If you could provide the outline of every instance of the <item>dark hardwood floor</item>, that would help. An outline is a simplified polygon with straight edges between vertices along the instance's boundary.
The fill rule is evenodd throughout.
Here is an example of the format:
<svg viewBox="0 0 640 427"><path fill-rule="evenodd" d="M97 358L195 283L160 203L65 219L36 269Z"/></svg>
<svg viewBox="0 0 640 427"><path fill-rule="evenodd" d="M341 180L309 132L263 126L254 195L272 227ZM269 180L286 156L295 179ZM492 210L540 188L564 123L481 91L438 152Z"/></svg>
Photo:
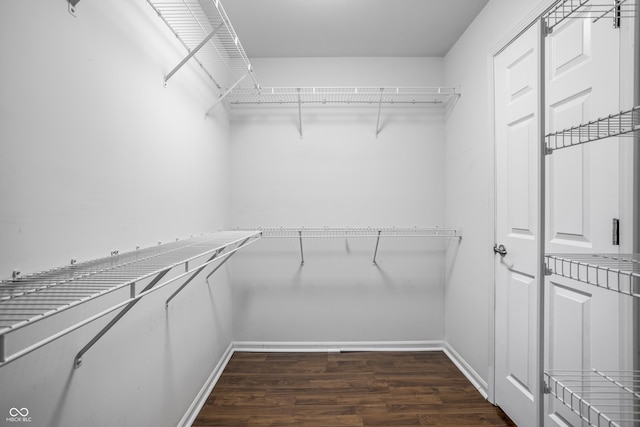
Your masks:
<svg viewBox="0 0 640 427"><path fill-rule="evenodd" d="M247 353L237 352L232 357L193 426L305 426L321 427L344 426L416 426L431 425L466 426L515 426L501 410L486 401L443 352L359 352L337 353Z"/></svg>

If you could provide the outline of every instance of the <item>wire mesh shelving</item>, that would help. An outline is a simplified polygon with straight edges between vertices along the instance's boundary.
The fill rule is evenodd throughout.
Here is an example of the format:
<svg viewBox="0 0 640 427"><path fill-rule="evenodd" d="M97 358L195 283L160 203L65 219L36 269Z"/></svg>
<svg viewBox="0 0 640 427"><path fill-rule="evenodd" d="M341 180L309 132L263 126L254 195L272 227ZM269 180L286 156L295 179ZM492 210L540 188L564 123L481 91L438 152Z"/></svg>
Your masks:
<svg viewBox="0 0 640 427"><path fill-rule="evenodd" d="M640 421L640 371L600 371L595 369L591 371L549 371L544 373L545 381L547 385L548 392L573 412L580 417L581 421L591 426L598 427L616 427L637 426Z"/></svg>
<svg viewBox="0 0 640 427"><path fill-rule="evenodd" d="M184 279L182 286L170 297L167 303L211 263L221 260L220 265L238 250L260 238L260 231L224 231L208 235L182 240L90 261L72 265L0 282L0 366L25 355L95 320L121 308L120 317L145 296L179 280ZM118 302L106 309L83 318L73 325L58 331L39 341L7 354L7 336L21 329L91 301L96 301L107 295L117 295ZM162 282L165 275L178 266L184 266L184 272ZM135 287L141 282L147 285L141 290ZM130 292L115 292L124 289Z"/></svg>
<svg viewBox="0 0 640 427"><path fill-rule="evenodd" d="M635 136L640 135L640 105L633 108L615 114L559 131L551 133L546 135L545 139L547 146L548 154L555 150L612 137L623 136Z"/></svg>

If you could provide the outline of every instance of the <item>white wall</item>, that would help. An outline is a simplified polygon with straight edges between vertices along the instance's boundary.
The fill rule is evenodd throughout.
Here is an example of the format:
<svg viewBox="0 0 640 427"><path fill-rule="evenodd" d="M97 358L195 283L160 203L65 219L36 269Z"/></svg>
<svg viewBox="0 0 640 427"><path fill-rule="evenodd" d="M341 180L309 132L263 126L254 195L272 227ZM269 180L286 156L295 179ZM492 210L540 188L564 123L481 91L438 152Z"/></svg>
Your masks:
<svg viewBox="0 0 640 427"><path fill-rule="evenodd" d="M464 241L459 247L454 247L447 252L446 319L446 340L485 381L489 381L490 351L490 302L493 297L492 283L493 269L493 184L493 140L491 135L492 121L490 99L490 53L507 33L514 29L539 2L535 0L491 0L445 57L445 72L447 85L462 86L462 96L451 113L446 125L446 218L448 225L464 227Z"/></svg>
<svg viewBox="0 0 640 427"><path fill-rule="evenodd" d="M217 95L199 69L190 63L163 88L163 75L182 59L184 51L145 2L79 2L77 17L69 15L65 1L34 0L29 2L9 1L0 3L0 142L0 277L8 278L16 267L25 273L66 265L73 258L82 261L107 255L113 250L126 251L225 227L227 219L229 123L223 108L205 121L204 114ZM72 369L73 356L109 319L103 319L0 369L0 420L4 421L11 407L29 408L34 426L176 425L231 341L229 280L221 269L209 287L201 280L193 282L166 312L163 299L173 290L169 287L140 303L86 355L83 367ZM41 325L43 329L81 319L84 308ZM8 336L10 347L38 331L27 330Z"/></svg>
<svg viewBox="0 0 640 427"><path fill-rule="evenodd" d="M298 227L437 226L444 222L444 117L442 111L426 108L382 109L380 137L375 137L377 108L315 108L303 106L302 121L304 138L299 137L297 108L243 109L232 114L231 181L231 225L242 227ZM300 266L299 242L292 240L264 240L233 258L234 339L241 341L411 341L438 340L443 337L443 241L380 241L379 267L371 265L376 240L332 239L304 241L305 266ZM254 66L263 86L385 86L439 86L443 83L442 59L386 58L291 58L256 60Z"/></svg>
<svg viewBox="0 0 640 427"><path fill-rule="evenodd" d="M390 87L441 86L444 82L443 58L432 57L428 58L384 58L370 57L348 58L342 57L330 58L287 58L257 58L252 60L252 64L261 85L265 87L312 87L317 86L340 87Z"/></svg>
<svg viewBox="0 0 640 427"><path fill-rule="evenodd" d="M91 4L79 4L76 18L67 13L66 5L42 1L22 2L2 2L0 82L0 139L2 143L0 194L2 202L0 214L0 277L8 278L15 267L26 273L63 265L73 257L79 261L107 255L114 249L124 251L220 228L226 220L227 166L223 159L227 157L228 124L222 109L217 110L212 119L204 120L204 112L211 106L216 95L203 73L190 64L163 87L163 75L181 59L184 49L176 45L175 37L161 27L162 23L147 4L108 7Z"/></svg>

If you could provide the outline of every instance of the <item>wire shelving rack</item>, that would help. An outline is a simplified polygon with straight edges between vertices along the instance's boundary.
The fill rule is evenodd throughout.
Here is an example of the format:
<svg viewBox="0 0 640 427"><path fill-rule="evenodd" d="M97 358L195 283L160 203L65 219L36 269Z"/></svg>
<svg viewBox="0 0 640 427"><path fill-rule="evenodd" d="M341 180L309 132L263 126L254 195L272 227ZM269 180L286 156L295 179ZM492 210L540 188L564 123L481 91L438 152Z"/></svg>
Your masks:
<svg viewBox="0 0 640 427"><path fill-rule="evenodd" d="M379 245L381 238L454 238L461 239L463 236L463 230L459 228L423 227L407 227L403 228L389 227L376 228L368 227L357 227L353 228L347 227L325 227L303 228L260 228L258 229L264 239L296 239L299 241L301 260L301 265L304 265L305 261L303 245L303 240L311 238L312 239L356 238L360 239L364 238L375 239L375 247L373 257L373 265L377 264L377 256Z"/></svg>
<svg viewBox="0 0 640 427"><path fill-rule="evenodd" d="M259 86L255 73L243 47L222 5L220 0L146 0L149 4L186 49L188 53L185 58L165 75L165 83L187 62L193 58L221 92L219 98L207 112L208 115L218 103L222 101L229 91L238 85L249 76L254 86Z"/></svg>
<svg viewBox="0 0 640 427"><path fill-rule="evenodd" d="M364 238L393 237L403 238L410 237L462 237L462 230L458 228L443 228L437 227L425 228L411 227L401 228L389 227L385 228L357 227L352 228L348 227L341 228L329 227L303 228L260 228L263 238L299 238L301 234L305 238Z"/></svg>
<svg viewBox="0 0 640 427"><path fill-rule="evenodd" d="M628 0L614 0L610 2L603 0L564 0L558 2L555 6L550 9L545 16L546 27L548 32L552 32L556 26L569 19L591 19L595 22L601 19L610 18L613 20L613 26L617 28L620 24L621 18L631 18L635 16L635 12L633 2Z"/></svg>
<svg viewBox="0 0 640 427"><path fill-rule="evenodd" d="M377 87L273 87L267 88L257 87L253 88L237 87L226 93L226 100L231 107L256 106L285 106L298 108L298 128L300 136L303 137L302 116L302 106L320 107L325 106L369 106L377 108L376 137L380 132L380 119L383 106L431 106L448 108L453 105L460 95L456 89L451 87L411 87L401 88Z"/></svg>
<svg viewBox="0 0 640 427"><path fill-rule="evenodd" d="M370 105L378 107L378 119L376 127L376 137L380 131L380 112L383 105L409 106L426 105L450 105L460 96L455 88L439 87L390 88L386 87L282 87L261 88L250 62L234 29L219 0L146 0L149 4L183 45L188 53L184 59L165 75L165 84L185 63L194 58L220 91L218 98L204 115L208 116L218 104L225 100L229 106L266 105L298 106L299 116L299 133L302 138L302 105ZM253 81L249 88L241 84L249 75Z"/></svg>
<svg viewBox="0 0 640 427"><path fill-rule="evenodd" d="M0 366L11 362L81 327L117 310L122 309L106 328L78 354L75 365L80 367L82 355L128 311L142 298L172 283L182 280L182 284L165 303L168 304L190 282L210 264L220 261L210 275L237 251L260 238L260 231L223 231L208 235L182 240L121 254L115 253L109 257L81 263L0 282ZM7 337L16 331L91 301L98 300L107 295L118 295L117 303L39 341L7 354ZM184 266L184 272L164 281L165 275L179 266ZM137 289L136 284L145 283L144 289Z"/></svg>
<svg viewBox="0 0 640 427"><path fill-rule="evenodd" d="M566 406L584 422L591 426L600 427L615 427L634 426L640 424L640 410L638 406L640 399L640 372L634 371L618 371L614 372L593 370L591 371L558 371L544 372L545 380L549 393Z"/></svg>
<svg viewBox="0 0 640 427"><path fill-rule="evenodd" d="M247 88L243 87L232 90L227 99L231 106L252 105L286 105L290 104L327 105L407 105L446 104L459 94L454 87L408 87L404 88L344 87L281 87Z"/></svg>
<svg viewBox="0 0 640 427"><path fill-rule="evenodd" d="M635 297L640 297L640 254L546 254L546 263L551 273L592 285Z"/></svg>
<svg viewBox="0 0 640 427"><path fill-rule="evenodd" d="M597 427L606 426L610 427L637 426L640 422L640 373L632 371L606 372L595 370L589 371L575 371L543 370L544 392L549 394L579 416L583 424ZM543 258L545 274L554 274L632 297L640 297L640 254L555 254L545 253ZM545 135L543 148L547 156L556 150L613 137L640 137L640 105L627 110ZM636 3L632 0L558 0L542 17L542 38L552 33L557 26L569 19L590 19L594 22L603 19L611 19L613 28L619 28L623 18L636 18ZM538 313L540 319L539 330L544 331L544 311ZM544 159L541 160L541 177L544 184ZM543 407L541 398L537 410L539 415ZM544 301L544 285L540 284L542 295ZM538 359L544 360L542 350ZM540 210L540 216L544 219L544 211Z"/></svg>
<svg viewBox="0 0 640 427"><path fill-rule="evenodd" d="M556 132L548 134L545 138L549 155L554 150L617 136L628 136L632 137L640 135L640 105L633 108L615 114Z"/></svg>

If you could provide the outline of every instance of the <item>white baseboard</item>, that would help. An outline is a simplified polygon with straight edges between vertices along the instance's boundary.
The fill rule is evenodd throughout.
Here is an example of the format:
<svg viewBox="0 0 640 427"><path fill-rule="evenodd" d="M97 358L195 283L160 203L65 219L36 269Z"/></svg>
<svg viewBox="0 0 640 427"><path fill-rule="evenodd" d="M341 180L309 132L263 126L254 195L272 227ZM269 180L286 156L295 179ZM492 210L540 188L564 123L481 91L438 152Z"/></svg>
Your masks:
<svg viewBox="0 0 640 427"><path fill-rule="evenodd" d="M339 352L362 351L443 351L445 343L442 341L382 341L352 342L280 342L236 341L233 345L234 351L253 352Z"/></svg>
<svg viewBox="0 0 640 427"><path fill-rule="evenodd" d="M443 341L397 341L353 342L275 342L239 341L231 343L214 369L203 385L200 391L179 423L178 427L187 427L191 426L223 372L234 352L341 352L364 351L443 351L482 395L486 400L488 396L487 392L488 388L487 384L467 362L447 343Z"/></svg>
<svg viewBox="0 0 640 427"><path fill-rule="evenodd" d="M467 378L481 394L486 399L488 399L488 384L482 378L449 344L445 342L443 351L458 368Z"/></svg>
<svg viewBox="0 0 640 427"><path fill-rule="evenodd" d="M192 425L201 410L232 356L234 352L233 343L230 343L225 352L206 381L183 417L178 424L178 427L188 427Z"/></svg>

